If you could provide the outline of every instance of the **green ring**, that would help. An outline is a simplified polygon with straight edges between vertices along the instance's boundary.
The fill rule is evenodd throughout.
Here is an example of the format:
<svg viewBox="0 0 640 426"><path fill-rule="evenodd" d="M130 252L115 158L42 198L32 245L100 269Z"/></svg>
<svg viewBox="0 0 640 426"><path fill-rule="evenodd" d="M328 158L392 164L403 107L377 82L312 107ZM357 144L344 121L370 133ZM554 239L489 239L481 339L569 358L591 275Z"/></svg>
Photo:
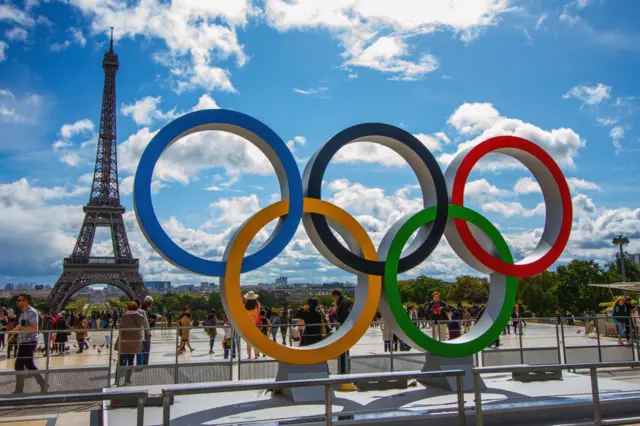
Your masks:
<svg viewBox="0 0 640 426"><path fill-rule="evenodd" d="M492 325L481 335L470 341L455 343L463 337L447 342L440 342L423 333L411 320L406 312L401 299L398 284L398 265L402 250L415 231L434 220L436 215L436 206L420 211L410 218L399 230L390 245L386 260L384 275L384 290L388 305L398 325L410 340L420 348L435 355L454 358L469 356L481 351L493 343L500 335L508 323L516 300L517 279L512 276L506 276L503 304L497 317ZM459 205L449 205L449 219L462 219L476 226L488 236L496 247L498 254L503 262L513 263L512 255L503 237L491 222L477 212Z"/></svg>

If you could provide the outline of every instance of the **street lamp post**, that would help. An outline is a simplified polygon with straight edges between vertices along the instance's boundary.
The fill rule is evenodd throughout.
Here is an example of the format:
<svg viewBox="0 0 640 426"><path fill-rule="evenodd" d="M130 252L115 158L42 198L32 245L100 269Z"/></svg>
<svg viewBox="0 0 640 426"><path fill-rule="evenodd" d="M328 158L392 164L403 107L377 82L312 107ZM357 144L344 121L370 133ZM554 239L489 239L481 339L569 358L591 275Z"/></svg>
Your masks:
<svg viewBox="0 0 640 426"><path fill-rule="evenodd" d="M623 246L629 244L629 239L620 235L612 240L612 244L619 247L620 255L620 270L622 278L622 282L626 281L625 271L624 256ZM625 289L622 295L627 296L628 293Z"/></svg>

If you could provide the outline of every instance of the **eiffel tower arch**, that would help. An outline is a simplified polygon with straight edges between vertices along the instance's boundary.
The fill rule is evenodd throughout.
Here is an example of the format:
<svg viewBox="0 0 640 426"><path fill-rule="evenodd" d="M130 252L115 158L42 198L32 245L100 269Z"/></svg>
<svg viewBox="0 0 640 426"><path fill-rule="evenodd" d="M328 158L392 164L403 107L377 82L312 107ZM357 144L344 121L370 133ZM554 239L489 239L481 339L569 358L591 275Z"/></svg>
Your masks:
<svg viewBox="0 0 640 426"><path fill-rule="evenodd" d="M99 135L92 187L88 204L83 209L85 216L77 241L71 256L64 258L62 273L48 297L47 304L53 313L61 311L71 296L83 287L94 284L108 284L116 286L131 298L143 299L148 291L139 272L139 260L133 258L127 236L123 218L125 208L120 204L117 162L116 125L116 73L119 67L118 55L113 51L113 35L109 51L104 55L103 66L105 75L103 93ZM98 257L90 256L97 227L110 227L114 257Z"/></svg>

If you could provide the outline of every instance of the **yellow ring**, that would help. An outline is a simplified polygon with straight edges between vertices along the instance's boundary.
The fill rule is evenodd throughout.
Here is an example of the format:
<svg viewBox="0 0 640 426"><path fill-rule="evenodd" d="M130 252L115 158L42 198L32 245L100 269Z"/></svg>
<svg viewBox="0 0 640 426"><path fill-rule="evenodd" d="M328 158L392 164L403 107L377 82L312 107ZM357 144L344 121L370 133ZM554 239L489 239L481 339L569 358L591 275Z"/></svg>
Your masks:
<svg viewBox="0 0 640 426"><path fill-rule="evenodd" d="M261 352L279 361L291 364L305 365L322 363L341 355L358 342L368 329L376 313L381 293L381 277L369 275L366 298L362 312L349 330L337 333L318 343L306 347L294 348L280 345L261 333L258 327L250 319L245 310L240 285L240 273L243 259L247 248L256 234L271 221L287 214L289 209L289 201L283 200L265 208L252 217L239 231L228 253L223 296L226 300L227 313L245 340ZM355 218L334 204L314 198L304 198L303 212L321 214L336 221L350 232L362 251L365 258L371 260L378 260L377 252L368 234Z"/></svg>

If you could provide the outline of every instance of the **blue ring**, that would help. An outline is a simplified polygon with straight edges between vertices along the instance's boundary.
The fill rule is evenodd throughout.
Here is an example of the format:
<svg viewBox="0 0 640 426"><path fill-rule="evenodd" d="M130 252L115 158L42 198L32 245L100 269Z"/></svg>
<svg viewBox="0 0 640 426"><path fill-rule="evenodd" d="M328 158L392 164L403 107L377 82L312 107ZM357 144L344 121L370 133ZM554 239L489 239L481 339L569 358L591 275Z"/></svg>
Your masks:
<svg viewBox="0 0 640 426"><path fill-rule="evenodd" d="M212 124L218 124L235 126L252 133L265 142L274 152L284 170L289 197L289 212L282 221L267 244L256 252L243 259L241 272L249 272L266 264L282 252L293 237L302 218L303 206L302 183L300 173L293 155L284 142L276 133L263 123L252 117L235 111L218 109L196 111L177 118L161 129L148 145L142 155L135 175L133 197L134 208L141 230L150 244L168 261L179 268L198 274L212 276L224 276L227 262L208 260L195 256L181 248L165 233L155 213L152 202L151 189L153 170L163 151L186 132L192 133L196 127Z"/></svg>

